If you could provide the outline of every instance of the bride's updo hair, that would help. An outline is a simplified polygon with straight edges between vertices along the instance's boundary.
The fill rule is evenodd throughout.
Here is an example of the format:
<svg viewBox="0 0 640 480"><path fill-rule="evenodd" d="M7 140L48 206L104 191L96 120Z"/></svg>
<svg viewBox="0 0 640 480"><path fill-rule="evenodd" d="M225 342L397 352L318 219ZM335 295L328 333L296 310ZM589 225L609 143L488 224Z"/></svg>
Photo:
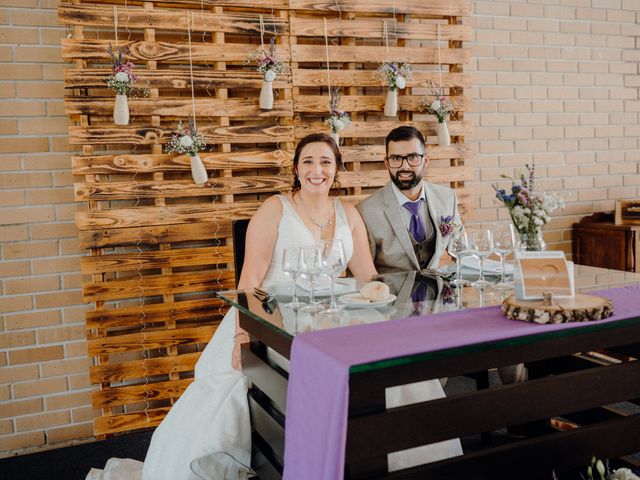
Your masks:
<svg viewBox="0 0 640 480"><path fill-rule="evenodd" d="M299 191L301 187L301 184L298 175L298 165L302 149L309 144L318 142L327 144L331 149L334 155L336 164L336 175L331 186L330 194L337 195L341 188L340 182L338 181L337 174L338 171L343 168L342 156L338 146L330 135L323 133L313 133L300 140L296 147L293 159L293 170L294 178L292 186L292 195Z"/></svg>

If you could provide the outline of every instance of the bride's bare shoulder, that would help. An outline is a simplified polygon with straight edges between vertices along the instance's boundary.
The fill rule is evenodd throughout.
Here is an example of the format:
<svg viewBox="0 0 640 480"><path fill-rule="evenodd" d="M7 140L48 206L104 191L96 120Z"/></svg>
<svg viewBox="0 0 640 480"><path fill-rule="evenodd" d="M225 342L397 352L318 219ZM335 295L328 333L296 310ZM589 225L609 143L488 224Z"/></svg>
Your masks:
<svg viewBox="0 0 640 480"><path fill-rule="evenodd" d="M283 211L283 207L282 202L279 198L275 195L266 199L258 209L252 218L252 222L256 221L259 222L266 220L272 221L275 218L281 218Z"/></svg>

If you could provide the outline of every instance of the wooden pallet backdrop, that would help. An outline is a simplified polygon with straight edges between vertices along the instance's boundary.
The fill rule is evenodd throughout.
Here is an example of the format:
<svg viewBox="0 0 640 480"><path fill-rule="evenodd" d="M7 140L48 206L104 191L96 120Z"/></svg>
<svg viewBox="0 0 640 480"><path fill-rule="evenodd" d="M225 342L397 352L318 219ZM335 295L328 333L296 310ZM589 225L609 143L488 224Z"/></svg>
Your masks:
<svg viewBox="0 0 640 480"><path fill-rule="evenodd" d="M427 80L442 81L457 109L449 124L453 141L451 147L432 146L428 179L457 188L462 211L469 215L471 195L463 183L472 178L471 153L463 141L471 129L463 118L471 100L464 95L471 83L462 66L470 60L470 52L462 43L471 39L471 31L461 20L472 12L470 0L338 0L157 0L151 1L75 0L59 7L60 22L70 28L69 38L63 40L63 57L74 65L65 72L65 110L76 123L69 130L70 143L82 149L72 160L73 173L79 177L74 197L88 207L76 216L81 243L90 253L82 261L84 299L96 306L87 315L88 349L95 362L89 375L100 388L93 395L93 406L102 412L93 422L96 436L156 426L192 380L194 365L225 311L214 292L234 286L231 221L250 217L266 196L290 190L291 158L296 140L314 131L325 131L328 102L323 18L327 20L332 86L343 89L341 108L351 113L354 123L341 133L346 170L338 175L349 200L358 201L389 181L382 162L385 135L400 122L416 124L435 144L435 117L418 114ZM210 186L198 187L191 181L188 157L162 153L179 120L186 120L192 111L186 12L192 12L192 50L198 131L208 139L209 151L200 154L211 178ZM128 46L141 84L150 87L150 97L129 99L132 118L129 126L115 126L111 119L115 95L104 87L110 71L109 44L114 44L114 3L118 6L118 46ZM262 79L253 65L245 63L248 52L260 46L260 15L265 25L265 43L275 36L279 54L290 66L291 72L275 80L276 98L273 111L260 111L257 102ZM399 97L399 120L382 116L386 91L371 75L382 60L411 62L415 74ZM389 59L383 38L383 20L388 23ZM437 74L438 55L445 71Z"/></svg>

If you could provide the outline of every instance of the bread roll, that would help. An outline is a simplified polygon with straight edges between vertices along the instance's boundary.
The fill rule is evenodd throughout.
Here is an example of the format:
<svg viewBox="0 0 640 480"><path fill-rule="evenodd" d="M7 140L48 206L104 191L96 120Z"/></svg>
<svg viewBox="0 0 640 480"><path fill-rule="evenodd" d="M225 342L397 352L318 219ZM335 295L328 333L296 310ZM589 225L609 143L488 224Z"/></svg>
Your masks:
<svg viewBox="0 0 640 480"><path fill-rule="evenodd" d="M362 296L372 302L377 302L385 300L389 295L389 287L385 284L381 282L377 281L373 281L366 284L361 288L360 292Z"/></svg>

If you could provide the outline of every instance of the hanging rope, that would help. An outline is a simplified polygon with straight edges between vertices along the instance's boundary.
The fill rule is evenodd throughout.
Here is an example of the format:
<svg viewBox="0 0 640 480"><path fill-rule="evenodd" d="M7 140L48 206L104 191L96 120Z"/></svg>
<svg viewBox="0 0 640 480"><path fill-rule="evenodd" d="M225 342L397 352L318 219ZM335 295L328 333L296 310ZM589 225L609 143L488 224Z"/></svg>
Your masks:
<svg viewBox="0 0 640 480"><path fill-rule="evenodd" d="M263 18L262 14L261 13L259 17L260 27L260 33L261 47L263 50L264 52L264 36L265 30Z"/></svg>
<svg viewBox="0 0 640 480"><path fill-rule="evenodd" d="M114 17L114 23L115 39L115 43L116 51L117 53L118 47L118 18L117 5L113 5Z"/></svg>
<svg viewBox="0 0 640 480"><path fill-rule="evenodd" d="M439 83L439 88L442 92L443 85L442 87L442 74L441 59L440 38L440 24L436 24L437 30L437 41L438 61Z"/></svg>
<svg viewBox="0 0 640 480"><path fill-rule="evenodd" d="M331 82L330 68L329 55L328 36L327 29L327 23L326 18L323 18L324 27L325 47L326 58L327 76L327 82L329 93L329 112L331 112L331 99L332 95Z"/></svg>
<svg viewBox="0 0 640 480"><path fill-rule="evenodd" d="M191 30L191 22L192 20L195 27L195 22L193 17L190 22L190 16L191 12L187 12L187 28L188 38L189 58L190 76L191 86L192 108L192 113L195 130L197 131L195 102L194 85L193 73L192 58Z"/></svg>
<svg viewBox="0 0 640 480"><path fill-rule="evenodd" d="M383 35L386 47L386 59L388 63L389 61L389 46L388 33L387 24L386 20L383 20Z"/></svg>

